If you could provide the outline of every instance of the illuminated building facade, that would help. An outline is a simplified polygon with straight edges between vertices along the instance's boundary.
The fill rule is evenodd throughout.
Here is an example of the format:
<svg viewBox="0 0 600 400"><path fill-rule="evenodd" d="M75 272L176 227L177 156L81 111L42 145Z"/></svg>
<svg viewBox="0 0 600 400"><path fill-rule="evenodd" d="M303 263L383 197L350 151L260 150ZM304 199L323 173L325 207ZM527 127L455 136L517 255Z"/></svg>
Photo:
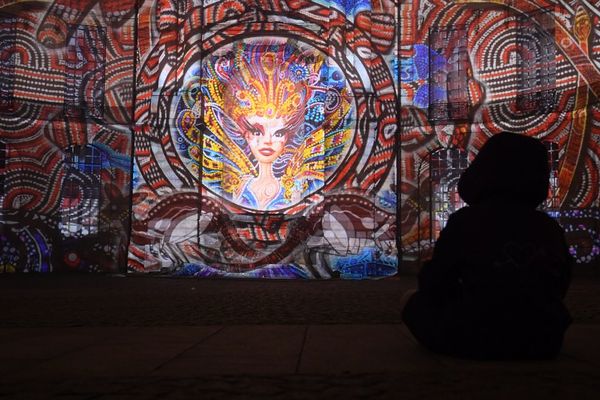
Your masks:
<svg viewBox="0 0 600 400"><path fill-rule="evenodd" d="M545 208L564 225L574 258L581 264L597 264L600 257L600 101L600 3L591 1L365 0L66 0L46 1L0 0L0 197L2 201L0 272L90 271L271 278L373 278L394 275L406 260L424 258L450 213L463 205L455 190L456 179L488 137L505 130L537 137L546 143L552 162L551 192Z"/></svg>

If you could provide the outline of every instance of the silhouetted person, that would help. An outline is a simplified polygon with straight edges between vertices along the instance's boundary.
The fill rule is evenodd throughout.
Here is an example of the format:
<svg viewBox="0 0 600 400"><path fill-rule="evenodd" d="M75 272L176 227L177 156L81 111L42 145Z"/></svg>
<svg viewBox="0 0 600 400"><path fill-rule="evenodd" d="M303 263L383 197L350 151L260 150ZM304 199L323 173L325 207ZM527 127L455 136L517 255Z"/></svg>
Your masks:
<svg viewBox="0 0 600 400"><path fill-rule="evenodd" d="M546 214L535 209L547 198L549 183L549 169L547 153L544 145L536 139L512 133L501 133L494 136L487 141L471 164L463 173L458 184L459 195L469 205L452 214L435 245L432 259L423 265L418 277L418 290L410 296L402 313L404 322L421 344L436 352L462 357L480 359L526 359L553 358L559 353L565 332L572 319L562 302L570 282L571 259L562 228Z"/></svg>

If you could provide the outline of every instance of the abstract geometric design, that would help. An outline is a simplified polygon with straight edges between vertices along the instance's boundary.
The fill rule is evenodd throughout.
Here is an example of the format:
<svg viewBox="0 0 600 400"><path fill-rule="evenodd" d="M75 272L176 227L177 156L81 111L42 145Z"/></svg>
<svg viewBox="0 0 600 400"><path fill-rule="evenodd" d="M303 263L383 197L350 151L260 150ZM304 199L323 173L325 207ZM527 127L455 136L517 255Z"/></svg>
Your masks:
<svg viewBox="0 0 600 400"><path fill-rule="evenodd" d="M3 169L4 187L0 233L7 248L13 249L9 269L17 272L66 270L115 272L123 268L126 258L129 218L130 153L132 140L130 128L134 81L134 37L133 20L126 19L121 26L104 26L95 9L88 8L85 14L77 16L66 8L92 2L59 1L54 4L23 1L6 1L2 5L0 23L1 65L11 65L11 105L0 109L0 134L6 150L6 163ZM88 148L92 146L103 161L103 168L90 175L79 169L71 156L73 149ZM94 229L81 229L77 221L93 221ZM98 212L92 214L91 199L97 197ZM98 107L100 100L105 106Z"/></svg>
<svg viewBox="0 0 600 400"><path fill-rule="evenodd" d="M461 204L454 191L457 174L444 175L438 167L459 153L460 166L472 159L490 136L506 130L533 136L553 145L552 199L545 206L565 227L572 253L581 265L598 263L600 190L600 5L589 1L550 2L539 0L182 0L0 0L0 272L50 271L159 272L178 275L271 278L375 278L396 274L404 259L425 258L448 213Z"/></svg>
<svg viewBox="0 0 600 400"><path fill-rule="evenodd" d="M395 80L383 54L392 55L394 34L393 25L370 36L370 3L343 4L305 1L262 4L259 12L244 2L216 2L203 8L187 2L187 7L173 7L172 24L181 24L182 32L203 32L183 39L172 36L161 38L141 69L137 115L139 130L136 140L136 170L141 184L134 187L145 199L133 205L134 223L130 251L130 269L142 271L177 270L194 264L197 276L210 273L264 276L332 277L337 269L327 257L352 256L357 249L368 247L396 256L394 213L377 206L377 190L392 184L397 130ZM178 49L179 69L172 68L169 58L161 58L165 48ZM393 21L393 4L376 15L375 21ZM352 243L351 249L324 244L340 236ZM159 95L154 87L159 76L164 76ZM353 213L354 203L365 209ZM347 8L350 15L339 13ZM161 160L168 160L168 169Z"/></svg>
<svg viewBox="0 0 600 400"><path fill-rule="evenodd" d="M65 69L65 89L64 100L65 114L73 118L87 117L81 113L86 112L88 118L102 118L104 110L104 80L106 49L106 33L103 27L79 25L67 27L72 33L66 46ZM84 82L93 82L93 85L84 85Z"/></svg>
<svg viewBox="0 0 600 400"><path fill-rule="evenodd" d="M429 167L427 155L441 146L467 150L471 160L488 137L503 130L523 133L558 145L559 160L556 175L556 207L563 209L591 209L599 207L597 178L600 165L598 159L597 101L600 88L600 70L593 60L595 56L588 43L597 43L597 31L592 28L600 13L598 8L579 1L548 4L536 1L464 1L451 2L433 1L410 1L401 6L401 60L428 53L419 47L433 41L431 34L440 30L464 28L468 51L468 91L462 96L469 99L469 122L453 121L439 124L432 121L428 102L408 105L402 109L402 219L402 245L404 252L424 257L418 250L432 245L429 239L419 244L419 238L436 238L436 232L431 232L430 203L427 195ZM441 62L454 52L453 46L447 46L441 53L431 48L430 65ZM593 219L587 219L586 226L594 226ZM567 231L567 237L576 238Z"/></svg>

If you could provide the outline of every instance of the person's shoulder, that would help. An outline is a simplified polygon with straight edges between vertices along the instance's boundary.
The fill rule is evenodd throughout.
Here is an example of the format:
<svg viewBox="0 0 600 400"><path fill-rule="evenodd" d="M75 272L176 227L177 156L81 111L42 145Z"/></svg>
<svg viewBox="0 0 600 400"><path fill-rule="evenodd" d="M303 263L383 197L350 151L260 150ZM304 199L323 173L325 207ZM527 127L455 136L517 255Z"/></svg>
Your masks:
<svg viewBox="0 0 600 400"><path fill-rule="evenodd" d="M450 215L455 219L470 218L484 216L487 214L498 214L499 208L492 204L476 204L474 205L467 205L459 209Z"/></svg>
<svg viewBox="0 0 600 400"><path fill-rule="evenodd" d="M510 206L505 206L490 202L465 206L451 214L448 221L448 224L453 223L454 225L463 224L471 224L475 223L480 224L484 221L494 224L499 222L499 220L508 223L514 220L515 215Z"/></svg>
<svg viewBox="0 0 600 400"><path fill-rule="evenodd" d="M533 209L528 213L532 216L531 217L549 224L555 224L557 223L555 219L556 218L551 217L546 211L538 209Z"/></svg>
<svg viewBox="0 0 600 400"><path fill-rule="evenodd" d="M465 206L450 214L447 224L457 224L476 218L479 213L478 207L470 206Z"/></svg>
<svg viewBox="0 0 600 400"><path fill-rule="evenodd" d="M546 212L541 210L535 210L534 212L536 217L539 222L544 224L549 227L562 231L563 229L555 217L553 217Z"/></svg>
<svg viewBox="0 0 600 400"><path fill-rule="evenodd" d="M459 219L470 215L475 213L476 211L476 207L470 206L467 205L457 210L450 215L450 218L457 219Z"/></svg>

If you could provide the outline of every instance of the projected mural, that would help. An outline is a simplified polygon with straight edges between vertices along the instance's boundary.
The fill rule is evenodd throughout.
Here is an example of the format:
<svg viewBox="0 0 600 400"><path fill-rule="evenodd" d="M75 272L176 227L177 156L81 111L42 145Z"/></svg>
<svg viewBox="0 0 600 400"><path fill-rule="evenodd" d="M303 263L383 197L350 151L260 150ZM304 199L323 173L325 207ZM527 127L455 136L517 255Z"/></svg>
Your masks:
<svg viewBox="0 0 600 400"><path fill-rule="evenodd" d="M190 70L184 80L184 94L179 101L176 120L179 153L193 173L201 174L202 182L212 191L238 205L257 210L277 210L294 205L323 187L324 183L336 170L346 153L354 133L351 91L339 67L327 65L325 55L310 47L262 38L256 38L250 41L241 41L225 47L216 55L209 56L199 68ZM196 127L196 122L201 116L207 129L203 134ZM197 143L202 135L202 144Z"/></svg>
<svg viewBox="0 0 600 400"><path fill-rule="evenodd" d="M89 1L67 2L0 1L0 162L2 210L0 216L0 272L98 271L113 272L121 270L126 260L128 235L130 170L132 89L134 85L134 21L128 18L133 1L102 2L102 12Z"/></svg>
<svg viewBox="0 0 600 400"><path fill-rule="evenodd" d="M230 1L205 4L178 2L171 8L185 37L161 35L142 67L136 116L139 130L135 143L138 202L134 204L134 222L129 267L136 271L171 271L177 274L327 278L337 275L348 277L379 277L393 274L397 271L396 204L395 199L397 146L399 138L395 72L391 67L396 44L395 3L295 1L259 5ZM171 49L181 61L172 61L162 56ZM165 77L157 88L157 77ZM160 160L169 160L167 169ZM387 195L386 204L378 199ZM373 23L381 27L372 32Z"/></svg>
<svg viewBox="0 0 600 400"><path fill-rule="evenodd" d="M507 129L544 140L552 159L552 189L545 209L565 227L574 258L581 264L600 263L600 191L600 5L589 1L497 0L251 0L60 0L50 1L0 0L0 272L98 271L149 272L196 276L299 278L377 278L396 274L403 260L424 260L450 212L463 205L455 193L457 177L488 137Z"/></svg>

